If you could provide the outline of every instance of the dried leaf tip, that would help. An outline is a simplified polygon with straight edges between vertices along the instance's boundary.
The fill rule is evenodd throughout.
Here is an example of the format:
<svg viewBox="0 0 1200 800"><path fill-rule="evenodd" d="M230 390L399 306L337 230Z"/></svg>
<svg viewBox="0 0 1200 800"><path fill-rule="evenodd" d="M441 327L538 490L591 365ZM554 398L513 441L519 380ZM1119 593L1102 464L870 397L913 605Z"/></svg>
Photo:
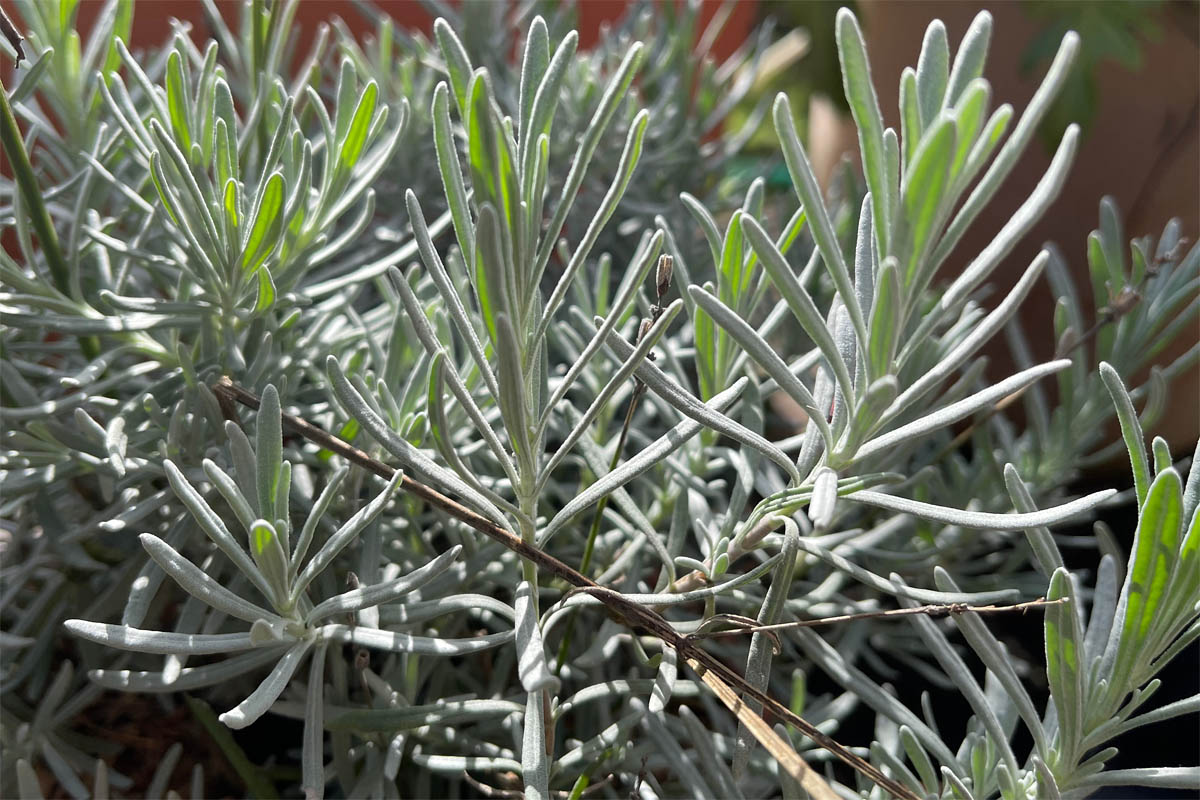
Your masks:
<svg viewBox="0 0 1200 800"><path fill-rule="evenodd" d="M647 318L642 320L637 336L637 342L640 343L649 331L652 326L652 320Z"/></svg>
<svg viewBox="0 0 1200 800"><path fill-rule="evenodd" d="M656 275L656 289L657 297L660 303L667 293L670 287L673 271L673 256L665 254L659 257Z"/></svg>
<svg viewBox="0 0 1200 800"><path fill-rule="evenodd" d="M15 66L19 67L22 61L26 60L23 49L22 44L25 39L21 34L2 8L0 8L0 33L4 36L15 51Z"/></svg>

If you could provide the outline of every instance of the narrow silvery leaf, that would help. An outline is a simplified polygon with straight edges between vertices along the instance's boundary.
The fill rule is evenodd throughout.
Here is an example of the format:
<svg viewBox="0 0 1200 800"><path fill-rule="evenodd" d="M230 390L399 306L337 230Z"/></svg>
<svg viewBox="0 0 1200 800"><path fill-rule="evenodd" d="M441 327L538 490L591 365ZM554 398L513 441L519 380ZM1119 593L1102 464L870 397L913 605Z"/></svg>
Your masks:
<svg viewBox="0 0 1200 800"><path fill-rule="evenodd" d="M457 639L442 639L347 625L329 624L318 629L319 637L337 643L351 643L365 647L392 652L402 652L433 656L460 656L507 644L513 640L515 634L511 631Z"/></svg>
<svg viewBox="0 0 1200 800"><path fill-rule="evenodd" d="M75 800L88 800L90 794L86 786L80 779L75 768L70 764L50 737L42 737L38 747L44 765L63 790Z"/></svg>
<svg viewBox="0 0 1200 800"><path fill-rule="evenodd" d="M770 625L778 622L783 611L791 586L798 550L799 528L791 518L784 518L784 540L780 558L775 567L757 618L758 625ZM752 636L744 674L748 682L757 689L766 691L769 679L774 647L768 635L755 632ZM754 738L745 724L740 722L732 762L732 774L736 780L741 780L747 767L754 742ZM751 700L751 706L758 714L761 709ZM833 488L836 497L836 474L833 474ZM817 480L819 486L822 477L819 473Z"/></svg>
<svg viewBox="0 0 1200 800"><path fill-rule="evenodd" d="M1034 260L1013 288L1000 304L982 320L971 328L970 332L943 358L934 366L919 376L900 396L892 408L899 409L907 408L961 367L967 359L1004 326L1018 309L1040 276L1048 260L1047 251L1042 251Z"/></svg>
<svg viewBox="0 0 1200 800"><path fill-rule="evenodd" d="M571 30L562 40L549 62L536 78L538 82L527 114L522 118L520 127L521 167L527 179L534 156L533 152L535 144L540 137L549 134L555 108L561 97L560 87L577 48L578 34ZM522 81L526 77L522 72Z"/></svg>
<svg viewBox="0 0 1200 800"><path fill-rule="evenodd" d="M565 180L554 212L546 231L560 231L572 206L596 149L618 106L625 96L644 58L644 47L641 42L635 42L626 52L606 88L575 152L570 170ZM537 250L531 285L539 283L554 247L556 235L547 235Z"/></svg>
<svg viewBox="0 0 1200 800"><path fill-rule="evenodd" d="M565 296L569 286L592 249L602 230L614 212L627 187L640 158L644 137L650 118L649 112L642 110L631 123L616 174L599 207L589 224L555 287L546 301L542 319L534 336L533 342L539 341ZM531 302L536 288L531 286L525 302Z"/></svg>
<svg viewBox="0 0 1200 800"><path fill-rule="evenodd" d="M873 224L869 193L863 200L860 211L855 250L854 275L854 284L859 305L864 309L870 308L873 296L876 277L879 268L873 235Z"/></svg>
<svg viewBox="0 0 1200 800"><path fill-rule="evenodd" d="M1085 656L1088 662L1102 656L1112 630L1118 604L1122 577L1118 574L1117 561L1111 554L1105 554L1101 559L1096 578L1091 610L1085 634Z"/></svg>
<svg viewBox="0 0 1200 800"><path fill-rule="evenodd" d="M499 718L524 713L526 705L507 700L479 699L441 700L434 704L351 710L340 714L329 721L327 726L332 731L354 731L364 733L386 733L409 730L432 725L450 725L466 722Z"/></svg>
<svg viewBox="0 0 1200 800"><path fill-rule="evenodd" d="M849 371L839 351L832 335L811 297L797 278L785 258L758 223L746 216L743 220L743 229L752 248L761 261L776 288L784 298L798 322L822 352L836 377L845 397L853 397L853 382Z"/></svg>
<svg viewBox="0 0 1200 800"><path fill-rule="evenodd" d="M837 498L838 480L838 475L836 471L827 467L823 467L818 470L813 483L812 497L809 504L809 517L813 524L818 530L826 528L832 520Z"/></svg>
<svg viewBox="0 0 1200 800"><path fill-rule="evenodd" d="M528 132L530 115L533 111L534 96L550 62L550 35L546 30L546 20L540 17L534 17L526 36L526 45L521 63L521 104L517 111L517 132L522 144L529 138Z"/></svg>
<svg viewBox="0 0 1200 800"><path fill-rule="evenodd" d="M953 114L957 127L957 139L954 156L950 168L949 182L947 196L956 200L960 189L966 183L960 179L973 151L979 142L978 136L984 126L991 95L990 83L982 79L978 79L969 85L960 102L954 107ZM940 216L942 220L948 218L950 209L944 207Z"/></svg>
<svg viewBox="0 0 1200 800"><path fill-rule="evenodd" d="M790 478L798 483L800 479L794 464L779 448L734 420L713 410L712 405L706 405L685 390L650 361L643 361L636 371L636 375L657 395L674 408L686 416L761 453L782 468ZM619 359L626 360L632 355L633 349L620 335L608 336L606 344ZM740 381L734 385L739 387L744 384Z"/></svg>
<svg viewBox="0 0 1200 800"><path fill-rule="evenodd" d="M335 357L331 355L327 360L327 369L333 389L339 399L367 431L376 440L408 469L421 479L462 498L475 506L475 510L507 529L508 527L503 514L488 500L470 487L451 471L439 466L393 431L383 418L376 414L347 379Z"/></svg>
<svg viewBox="0 0 1200 800"><path fill-rule="evenodd" d="M1112 399L1131 464L1139 508L1145 503L1151 480L1151 473L1146 451L1144 436L1138 417L1128 392L1117 371L1108 362L1101 362L1099 368L1100 376Z"/></svg>
<svg viewBox="0 0 1200 800"><path fill-rule="evenodd" d="M1192 520L1191 524L1195 524L1197 509L1200 505L1200 440L1198 440L1196 449L1193 455L1183 495L1183 516L1185 520Z"/></svg>
<svg viewBox="0 0 1200 800"><path fill-rule="evenodd" d="M336 614L350 614L359 610L388 603L403 595L418 589L451 567L461 552L462 546L456 545L423 566L395 580L354 589L323 601L305 616L307 624L312 624Z"/></svg>
<svg viewBox="0 0 1200 800"><path fill-rule="evenodd" d="M925 748L941 763L957 764L957 760L937 732L933 730L904 704L852 664L831 645L826 642L814 631L801 628L796 631L794 639L814 663L823 670L838 684L852 691L873 709L900 724L907 725ZM806 539L801 538L801 547Z"/></svg>
<svg viewBox="0 0 1200 800"><path fill-rule="evenodd" d="M154 561L186 591L213 607L236 618L251 622L260 619L276 619L275 614L238 596L223 586L161 539L149 533L139 535L140 542Z"/></svg>
<svg viewBox="0 0 1200 800"><path fill-rule="evenodd" d="M1185 792L1193 790L1200 779L1200 767L1153 767L1151 768L1139 768L1106 770L1078 779L1076 786L1088 788L1106 786L1133 786L1180 790Z"/></svg>
<svg viewBox="0 0 1200 800"><path fill-rule="evenodd" d="M862 441L874 433L884 419L884 412L895 402L898 391L898 380L892 375L885 375L869 384L844 432L833 459L839 462L853 459Z"/></svg>
<svg viewBox="0 0 1200 800"><path fill-rule="evenodd" d="M206 476L210 480L233 510L240 523L247 529L258 517L248 500L242 493L235 480L210 459L203 459L202 468Z"/></svg>
<svg viewBox="0 0 1200 800"><path fill-rule="evenodd" d="M541 471L542 475L538 485L544 485L557 465L561 462L585 433L587 429L606 406L613 395L629 378L645 359L683 307L682 300L675 300L661 315L640 339L637 346L631 355L612 376L590 404L580 419L574 423L570 431L562 443ZM600 325L601 331L606 325Z"/></svg>
<svg viewBox="0 0 1200 800"><path fill-rule="evenodd" d="M302 788L305 794L305 800L320 800L324 797L325 781L324 758L324 713L325 709L324 692L324 671L328 644L322 641L316 648L311 660L308 681L308 691L306 700L302 752Z"/></svg>
<svg viewBox="0 0 1200 800"><path fill-rule="evenodd" d="M349 466L341 466L329 478L327 484L313 504L294 546L290 559L290 570L294 573L298 571L299 565L304 558L316 532L317 527L339 491L342 482L349 472Z"/></svg>
<svg viewBox="0 0 1200 800"><path fill-rule="evenodd" d="M666 569L669 580L675 580L674 562L668 549L656 527L648 519L637 502L628 493L623 487L617 487L610 496L612 500L633 526L638 529L655 550ZM589 468L594 475L601 477L608 474L610 459L598 443L592 441L589 437L583 436L578 439L579 448ZM576 417L572 420L576 428L579 426L578 413L571 404L567 402L566 407L567 414Z"/></svg>
<svg viewBox="0 0 1200 800"><path fill-rule="evenodd" d="M943 296L939 304L942 309L952 308L977 288L1009 253L1013 247L1032 227L1056 198L1061 191L1078 146L1080 131L1078 125L1070 125L1067 129L1050 165L1035 189L994 238L954 281Z"/></svg>
<svg viewBox="0 0 1200 800"><path fill-rule="evenodd" d="M919 286L919 275L943 219L943 201L955 152L958 130L954 118L947 113L932 120L914 155L904 179L901 206L896 212L901 216L896 226L897 236L892 249L899 261L904 286L908 287Z"/></svg>
<svg viewBox="0 0 1200 800"><path fill-rule="evenodd" d="M434 24L434 31L454 92L460 115L465 117L467 110L467 89L472 71L472 66L468 55L460 39L447 21L439 17Z"/></svg>
<svg viewBox="0 0 1200 800"><path fill-rule="evenodd" d="M158 762L146 789L145 797L163 797L167 796L166 790L174 771L183 752L183 746L181 742L175 742L167 750Z"/></svg>
<svg viewBox="0 0 1200 800"><path fill-rule="evenodd" d="M18 758L16 762L16 768L18 783L18 789L21 800L44 800L44 795L41 790L40 782L36 772L27 760Z"/></svg>
<svg viewBox="0 0 1200 800"><path fill-rule="evenodd" d="M385 488L372 501L362 508L349 520L327 539L324 544L297 576L288 598L290 607L294 605L313 579L329 565L337 554L354 540L384 509L399 486L403 476L402 470L396 470Z"/></svg>
<svg viewBox="0 0 1200 800"><path fill-rule="evenodd" d="M110 800L110 794L107 762L102 759L97 758L95 764L95 775L91 797L95 800Z"/></svg>
<svg viewBox="0 0 1200 800"><path fill-rule="evenodd" d="M257 437L255 450L257 461L257 483L260 517L267 519L275 519L274 501L282 456L282 442L281 409L278 393L273 385L268 385L262 393L261 404L256 425Z"/></svg>
<svg viewBox="0 0 1200 800"><path fill-rule="evenodd" d="M544 708L545 698L542 690L528 692L523 724L521 769L525 800L549 800L550 751L552 744L547 737L547 727L549 716L549 710Z"/></svg>
<svg viewBox="0 0 1200 800"><path fill-rule="evenodd" d="M1026 535L1034 555L1034 563L1044 575L1051 576L1056 569L1064 567L1062 556L1048 529L1042 525L1026 529ZM1013 464L1005 464L1004 475L1010 498L1018 511L1026 514L1037 510L1032 497Z"/></svg>
<svg viewBox="0 0 1200 800"><path fill-rule="evenodd" d="M269 583L247 553L234 539L219 517L198 492L194 489L174 463L167 459L163 466L172 488L204 532L230 559L247 578L269 599L273 594Z"/></svg>
<svg viewBox="0 0 1200 800"><path fill-rule="evenodd" d="M1109 677L1109 693L1119 698L1132 686L1145 678L1135 673L1136 668L1154 656L1146 652L1152 628L1162 624L1170 625L1175 621L1163 619L1163 600L1171 573L1179 556L1179 545L1184 521L1182 515L1182 482L1174 468L1168 468L1156 476L1141 507L1127 574L1122 589L1114 626L1105 653L1101 672Z"/></svg>
<svg viewBox="0 0 1200 800"><path fill-rule="evenodd" d="M243 497L249 504L256 518L260 516L258 504L256 455L248 437L239 425L232 421L227 421L224 426L234 467L234 477Z"/></svg>
<svg viewBox="0 0 1200 800"><path fill-rule="evenodd" d="M921 119L924 126L929 127L943 106L949 75L949 49L945 25L939 20L934 20L927 28L918 60L916 75Z"/></svg>
<svg viewBox="0 0 1200 800"><path fill-rule="evenodd" d="M1019 591L1010 589L976 592L956 592L952 593L912 587L876 574L856 564L810 537L801 537L797 546L808 554L812 555L867 586L889 595L908 598L923 603L975 603L979 604L1009 601L1019 598ZM863 493L857 492L845 496L852 498Z"/></svg>
<svg viewBox="0 0 1200 800"><path fill-rule="evenodd" d="M1061 523L1095 508L1117 493L1110 489L1097 492L1061 505L1030 513L1000 514L962 510L925 503L867 490L848 495L847 499L873 506L912 515L922 519L970 528L1018 531L1034 526L1047 526Z"/></svg>
<svg viewBox="0 0 1200 800"><path fill-rule="evenodd" d="M984 176L977 185L947 229L935 252L932 260L934 265L940 265L955 247L965 231L993 198L1001 185L1013 168L1067 79L1080 45L1080 37L1074 32L1068 32L1064 37L1052 64L1011 135ZM964 88L969 81L965 77L976 69L964 63L964 70L952 77L950 89L955 90L960 83ZM981 68L984 53L980 53L978 62ZM986 48L986 34L981 37ZM960 72L957 63L954 72Z"/></svg>
<svg viewBox="0 0 1200 800"><path fill-rule="evenodd" d="M426 411L429 431L435 447L449 466L466 482L501 508L509 504L503 499L482 485L475 474L463 461L451 438L453 432L446 411L446 353L439 351L429 363ZM397 321L402 318L397 314Z"/></svg>
<svg viewBox="0 0 1200 800"><path fill-rule="evenodd" d="M1065 569L1059 568L1052 576L1046 596L1051 601L1066 598L1069 603L1049 605L1045 611L1045 650L1048 682L1058 721L1058 739L1061 752L1075 753L1082 734L1083 720L1086 714L1084 690L1083 637L1075 610L1077 601L1069 575Z"/></svg>
<svg viewBox="0 0 1200 800"><path fill-rule="evenodd" d="M991 406L1009 395L1042 378L1060 371L1072 365L1070 360L1063 359L1036 366L1012 376L968 397L937 410L903 426L873 439L860 448L855 460L861 460L890 449L957 421L978 411ZM895 411L889 409L888 417L893 416Z"/></svg>
<svg viewBox="0 0 1200 800"><path fill-rule="evenodd" d="M525 393L525 381L522 369L521 347L510 317L506 314L500 314L496 321L496 350L498 357L498 377L500 392L498 399L511 445L517 454L518 463L532 466L534 457L531 451ZM522 473L531 478L531 469L521 469Z"/></svg>
<svg viewBox="0 0 1200 800"><path fill-rule="evenodd" d="M123 477L125 473L125 455L129 437L124 433L125 420L121 415L113 418L105 429L105 446L110 462L117 473L118 477Z"/></svg>
<svg viewBox="0 0 1200 800"><path fill-rule="evenodd" d="M886 127L883 134L885 178L887 193L887 206L893 228L897 226L897 218L899 214L901 177L900 150L898 135L895 129L891 127ZM889 237L890 254L894 254L897 248Z"/></svg>
<svg viewBox="0 0 1200 800"><path fill-rule="evenodd" d="M411 188L406 193L406 205L415 240L423 262L445 302L449 314L459 334L465 341L468 349L492 393L498 394L499 389L489 361L484 354L483 347L467 314L461 298L451 282L442 260L434 246L418 200Z"/></svg>
<svg viewBox="0 0 1200 800"><path fill-rule="evenodd" d="M1004 645L992 634L979 616L975 614L956 614L951 617L984 665L996 678L1004 689L1034 739L1036 751L1048 757L1050 744L1040 716L1013 665L1013 658ZM935 581L941 591L956 592L960 590L947 572L940 567L935 567Z"/></svg>
<svg viewBox="0 0 1200 800"><path fill-rule="evenodd" d="M220 715L218 719L227 726L233 729L241 729L251 724L264 714L286 688L299 664L313 644L313 640L306 640L295 643L282 657L271 672L249 696L235 707Z"/></svg>
<svg viewBox="0 0 1200 800"><path fill-rule="evenodd" d="M474 230L467 200L467 193L451 129L448 95L445 83L438 83L433 95L432 110L433 125L432 131L438 165L443 187L460 250L469 264L474 262Z"/></svg>
<svg viewBox="0 0 1200 800"><path fill-rule="evenodd" d="M717 792L717 797L730 798L739 796L735 781L724 758L718 754L709 730L686 705L679 705L678 716L683 721L691 738L691 743L696 749L700 766ZM781 783L785 780L792 780L787 770L780 770ZM776 733L784 730L782 725L776 725ZM787 740L787 733L781 733L781 739Z"/></svg>
<svg viewBox="0 0 1200 800"><path fill-rule="evenodd" d="M107 689L148 693L162 693L184 691L224 683L241 676L267 663L277 661L284 651L280 647L270 648L259 648L212 663L196 667L184 667L174 680L167 680L167 676L162 672L137 671L108 669L91 670L88 675L93 682Z"/></svg>
<svg viewBox="0 0 1200 800"><path fill-rule="evenodd" d="M867 360L870 376L880 377L889 373L892 368L892 361L901 331L900 320L903 310L903 294L899 265L895 258L889 257L884 260L875 283L875 294L871 314L867 352Z"/></svg>
<svg viewBox="0 0 1200 800"><path fill-rule="evenodd" d="M661 655L661 659L648 704L648 711L652 714L662 714L670 701L676 681L678 671L677 666L678 653L676 649L665 645Z"/></svg>
<svg viewBox="0 0 1200 800"><path fill-rule="evenodd" d="M239 651L253 648L249 633L223 634L188 634L145 630L119 625L115 625L72 619L64 622L63 627L70 633L86 640L120 649L163 655L204 655Z"/></svg>
<svg viewBox="0 0 1200 800"><path fill-rule="evenodd" d="M921 783L926 791L935 791L939 783L936 772L927 752L908 726L901 725L898 730L901 745L920 777Z"/></svg>
<svg viewBox="0 0 1200 800"><path fill-rule="evenodd" d="M715 220L705 206L691 194L684 192L680 194L680 200L696 222L704 236L710 248L714 265L720 264L721 258L721 246L722 238Z"/></svg>
<svg viewBox="0 0 1200 800"><path fill-rule="evenodd" d="M518 658L518 675L524 690L531 694L540 694L544 688L556 693L562 683L551 671L546 661L544 645L539 628L533 587L527 581L521 581L515 593L514 606L516 613L515 635Z"/></svg>
<svg viewBox="0 0 1200 800"><path fill-rule="evenodd" d="M500 224L499 213L491 203L485 202L480 206L478 223L476 229L477 242L474 269L474 286L480 311L494 344L496 340L496 324L499 317L513 314L516 306L516 300L512 283L514 279L509 270Z"/></svg>
<svg viewBox="0 0 1200 800"><path fill-rule="evenodd" d="M949 104L957 103L959 96L971 82L982 75L990 40L992 17L988 11L981 11L975 17L961 40L949 77L945 100Z"/></svg>
<svg viewBox="0 0 1200 800"><path fill-rule="evenodd" d="M660 230L655 232L649 243L630 264L627 270L627 277L621 290L613 301L602 324L579 355L573 362L555 389L548 402L539 424L539 431L545 426L558 403L583 372L586 366L600 349L608 335L624 317L625 312L634 298L660 251L664 237L664 232Z"/></svg>
<svg viewBox="0 0 1200 800"><path fill-rule="evenodd" d="M901 74L899 93L899 105L901 129L902 157L906 175L907 165L911 162L924 130L919 105L916 74L912 67L905 67Z"/></svg>
<svg viewBox="0 0 1200 800"><path fill-rule="evenodd" d="M538 535L538 545L542 546L559 530L569 523L576 514L662 461L700 431L702 423L689 418L679 423L658 439L641 449L637 455L625 462L581 492L565 504ZM709 412L717 414L733 403L745 388L748 379L742 378L725 391L713 397L706 407Z"/></svg>
<svg viewBox="0 0 1200 800"><path fill-rule="evenodd" d="M857 127L864 174L873 197L877 239L881 255L886 256L892 253L888 236L891 229L891 218L888 203L889 193L885 176L885 165L883 121L871 76L864 40L856 18L847 8L839 9L836 22L836 36L845 94Z"/></svg>
<svg viewBox="0 0 1200 800"><path fill-rule="evenodd" d="M1018 763L1009 743L1007 733L972 672L946 636L927 615L914 615L911 619L931 653L954 683L955 688L969 705L978 720L995 743L1003 762L1016 774L1019 768ZM917 605L914 601L901 599L902 606L911 608ZM897 580L898 576L893 575L893 580Z"/></svg>
<svg viewBox="0 0 1200 800"><path fill-rule="evenodd" d="M446 369L444 373L452 392L499 462L506 475L514 485L518 482L516 468L495 431L487 421L456 369ZM427 353L432 357L445 351L410 285L403 275L396 269L389 269L388 274L399 295L407 315ZM403 443L403 447L410 451L414 459L422 459L463 486L468 486L450 471L437 466L417 450L409 445L402 439L398 439L397 444ZM472 495L483 498L481 494L471 489Z"/></svg>
<svg viewBox="0 0 1200 800"><path fill-rule="evenodd" d="M832 447L832 435L824 416L809 390L791 371L770 345L739 316L718 299L701 287L693 285L687 288L697 306L701 308L745 350L808 415L817 426L828 448Z"/></svg>
<svg viewBox="0 0 1200 800"><path fill-rule="evenodd" d="M339 142L337 149L338 153L337 168L347 174L357 165L367 143L369 129L382 121L375 114L378 97L378 83L372 79L367 84L360 95L344 135ZM381 117L385 116L388 110L386 106L381 110Z"/></svg>
<svg viewBox="0 0 1200 800"><path fill-rule="evenodd" d="M860 341L865 341L866 326L861 309L854 294L847 267L810 163L796 131L787 97L781 93L776 99L774 107L775 126L794 187L805 210L817 246L837 289L847 306ZM880 202L876 201L874 217L877 229L887 228L888 215L880 213ZM886 248L881 247L881 253L887 254ZM882 146L880 142L880 157L882 160ZM761 259L763 254L755 247ZM886 193L882 201L886 204Z"/></svg>

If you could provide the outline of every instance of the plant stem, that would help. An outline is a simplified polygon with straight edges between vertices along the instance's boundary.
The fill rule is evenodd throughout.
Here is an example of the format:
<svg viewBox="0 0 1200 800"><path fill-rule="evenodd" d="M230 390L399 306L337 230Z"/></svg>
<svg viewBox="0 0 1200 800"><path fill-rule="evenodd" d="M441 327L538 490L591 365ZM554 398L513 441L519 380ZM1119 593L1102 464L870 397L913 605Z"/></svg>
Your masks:
<svg viewBox="0 0 1200 800"><path fill-rule="evenodd" d="M45 205L19 128L8 100L7 89L0 80L0 142L12 168L19 189L48 265L55 288L66 297L73 297L70 288L70 270L64 257L53 225ZM87 358L92 359L99 355L100 349L98 339L90 336L84 336L79 339L81 349Z"/></svg>
<svg viewBox="0 0 1200 800"><path fill-rule="evenodd" d="M617 445L609 465L610 472L618 466L626 442L632 419L641 396L646 387L639 381L636 385L630 400ZM609 499L607 494L598 503L594 513L580 564L579 571L586 575L590 567L595 543L601 524L602 516ZM567 656L578 611L570 616L557 653L557 670L561 670Z"/></svg>

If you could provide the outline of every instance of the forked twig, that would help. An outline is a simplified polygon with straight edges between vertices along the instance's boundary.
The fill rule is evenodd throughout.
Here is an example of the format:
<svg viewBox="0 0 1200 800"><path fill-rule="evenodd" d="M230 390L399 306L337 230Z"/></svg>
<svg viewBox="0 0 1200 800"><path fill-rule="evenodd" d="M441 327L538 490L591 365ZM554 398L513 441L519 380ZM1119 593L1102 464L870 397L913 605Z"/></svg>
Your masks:
<svg viewBox="0 0 1200 800"><path fill-rule="evenodd" d="M417 496L550 573L600 599L610 615L629 627L640 629L675 649L729 710L743 722L786 771L817 800L838 800L838 795L738 694L753 700L892 795L907 800L921 800L918 795L836 741L701 648L696 641L677 632L660 614L592 581L578 571L433 488L403 475L399 487ZM300 417L282 413L283 427L385 479L391 479L396 470ZM259 409L259 397L223 376L212 388L218 398L227 397L254 409Z"/></svg>

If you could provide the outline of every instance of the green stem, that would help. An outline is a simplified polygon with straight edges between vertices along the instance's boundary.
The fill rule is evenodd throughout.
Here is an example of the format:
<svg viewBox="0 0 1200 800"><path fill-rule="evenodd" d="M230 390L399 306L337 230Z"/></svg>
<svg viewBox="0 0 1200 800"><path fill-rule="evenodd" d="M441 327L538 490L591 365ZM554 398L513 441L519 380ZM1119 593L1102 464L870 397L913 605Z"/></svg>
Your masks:
<svg viewBox="0 0 1200 800"><path fill-rule="evenodd" d="M645 385L639 381L636 385L629 403L616 448L609 464L610 472L618 467L635 411L641 396L645 390ZM599 501L593 516L579 570L583 574L587 574L591 564L595 544L601 524L602 516L609 499L608 494ZM566 629L557 654L557 669L561 670L567 656L578 611L575 611L568 620Z"/></svg>
<svg viewBox="0 0 1200 800"><path fill-rule="evenodd" d="M522 516L520 523L521 539L531 546L536 546L536 501L522 496L518 503ZM532 600L536 614L540 613L538 601L538 574L537 565L530 561L522 560L523 578L530 584L533 590L532 595Z"/></svg>
<svg viewBox="0 0 1200 800"><path fill-rule="evenodd" d="M48 265L54 286L66 297L73 297L70 288L70 271L61 249L57 235L45 205L19 128L8 100L7 90L0 80L0 142L12 168L13 173ZM93 336L80 337L80 347L86 357L95 358L100 352L98 340Z"/></svg>

